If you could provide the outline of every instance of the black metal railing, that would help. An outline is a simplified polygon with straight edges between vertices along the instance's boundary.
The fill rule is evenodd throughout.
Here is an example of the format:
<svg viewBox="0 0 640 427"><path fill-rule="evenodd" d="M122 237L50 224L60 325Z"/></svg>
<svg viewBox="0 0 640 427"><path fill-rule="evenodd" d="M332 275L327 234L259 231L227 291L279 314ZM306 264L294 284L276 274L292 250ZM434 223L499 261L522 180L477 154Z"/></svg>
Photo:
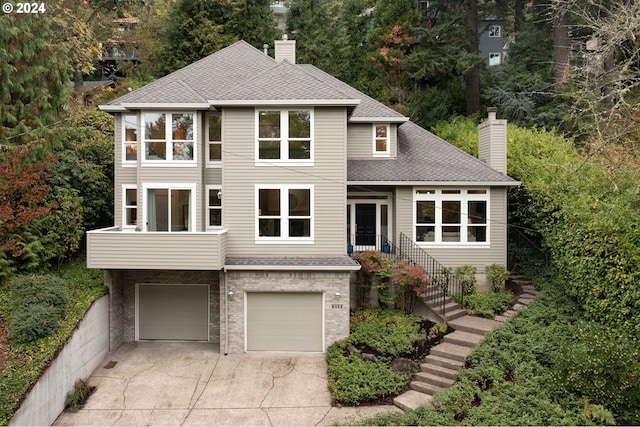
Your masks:
<svg viewBox="0 0 640 427"><path fill-rule="evenodd" d="M378 251L386 254L395 260L403 260L413 265L418 265L424 268L432 283L422 295L428 300L432 302L437 311L442 315L446 315L446 297L451 296L462 304L464 296L462 283L451 270L443 266L405 234L400 233L400 242L399 246L395 244L385 236L381 235L359 236L357 240L354 235L349 241L361 244L348 245L347 252L350 256L354 253L368 251Z"/></svg>

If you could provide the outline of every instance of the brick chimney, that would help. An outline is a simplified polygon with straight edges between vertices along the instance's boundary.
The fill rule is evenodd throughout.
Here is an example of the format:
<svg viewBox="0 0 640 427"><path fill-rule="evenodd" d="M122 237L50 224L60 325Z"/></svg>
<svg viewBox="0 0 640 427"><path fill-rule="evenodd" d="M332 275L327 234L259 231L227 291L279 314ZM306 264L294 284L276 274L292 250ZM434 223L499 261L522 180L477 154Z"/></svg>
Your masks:
<svg viewBox="0 0 640 427"><path fill-rule="evenodd" d="M486 163L492 168L502 173L507 174L507 120L502 120L496 119L497 107L487 107L488 116L488 120L482 123L478 126L479 140L479 145L478 158Z"/></svg>
<svg viewBox="0 0 640 427"><path fill-rule="evenodd" d="M288 40L288 37L285 33L282 37L282 40L275 40L275 60L279 62L286 60L294 65L296 62L296 40Z"/></svg>

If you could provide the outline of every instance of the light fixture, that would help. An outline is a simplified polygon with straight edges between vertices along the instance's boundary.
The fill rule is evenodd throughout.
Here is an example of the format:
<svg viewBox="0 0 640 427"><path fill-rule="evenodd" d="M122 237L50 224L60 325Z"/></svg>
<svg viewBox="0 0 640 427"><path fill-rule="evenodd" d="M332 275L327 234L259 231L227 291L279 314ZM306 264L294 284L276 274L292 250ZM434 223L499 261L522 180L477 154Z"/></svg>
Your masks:
<svg viewBox="0 0 640 427"><path fill-rule="evenodd" d="M220 201L222 198L222 192L220 189L217 193L217 197Z"/></svg>
<svg viewBox="0 0 640 427"><path fill-rule="evenodd" d="M229 288L228 295L229 299L233 299L234 293L233 288L231 288L230 290Z"/></svg>
<svg viewBox="0 0 640 427"><path fill-rule="evenodd" d="M339 298L341 294L340 293L339 289L336 289L335 296L337 298Z"/></svg>

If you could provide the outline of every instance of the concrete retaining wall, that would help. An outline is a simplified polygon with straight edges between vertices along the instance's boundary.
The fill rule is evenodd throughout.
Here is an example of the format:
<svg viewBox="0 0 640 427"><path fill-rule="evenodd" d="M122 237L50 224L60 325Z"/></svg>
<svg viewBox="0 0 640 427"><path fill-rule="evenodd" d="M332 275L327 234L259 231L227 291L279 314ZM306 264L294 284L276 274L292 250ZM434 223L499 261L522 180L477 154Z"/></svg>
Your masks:
<svg viewBox="0 0 640 427"><path fill-rule="evenodd" d="M93 304L64 348L32 389L23 403L9 423L10 426L38 426L51 425L57 418L64 408L66 395L73 389L77 379L86 379L97 368L107 355L109 342L108 311L108 296L104 296Z"/></svg>

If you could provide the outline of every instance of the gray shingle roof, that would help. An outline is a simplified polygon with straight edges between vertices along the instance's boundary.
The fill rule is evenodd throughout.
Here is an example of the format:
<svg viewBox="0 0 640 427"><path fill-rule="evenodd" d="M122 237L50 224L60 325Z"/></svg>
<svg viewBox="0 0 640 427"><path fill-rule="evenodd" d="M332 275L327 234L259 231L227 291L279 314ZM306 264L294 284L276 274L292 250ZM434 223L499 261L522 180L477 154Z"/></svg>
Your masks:
<svg viewBox="0 0 640 427"><path fill-rule="evenodd" d="M347 168L348 182L426 182L438 183L451 182L486 183L513 185L518 182L514 179L491 168L483 162L455 147L433 134L411 122L406 122L398 127L398 158L361 160L348 160Z"/></svg>
<svg viewBox="0 0 640 427"><path fill-rule="evenodd" d="M342 256L275 256L271 257L267 256L226 256L225 261L225 267L232 269L241 269L244 267L270 267L273 269L283 268L290 269L317 269L332 268L359 269L359 264L347 255Z"/></svg>

